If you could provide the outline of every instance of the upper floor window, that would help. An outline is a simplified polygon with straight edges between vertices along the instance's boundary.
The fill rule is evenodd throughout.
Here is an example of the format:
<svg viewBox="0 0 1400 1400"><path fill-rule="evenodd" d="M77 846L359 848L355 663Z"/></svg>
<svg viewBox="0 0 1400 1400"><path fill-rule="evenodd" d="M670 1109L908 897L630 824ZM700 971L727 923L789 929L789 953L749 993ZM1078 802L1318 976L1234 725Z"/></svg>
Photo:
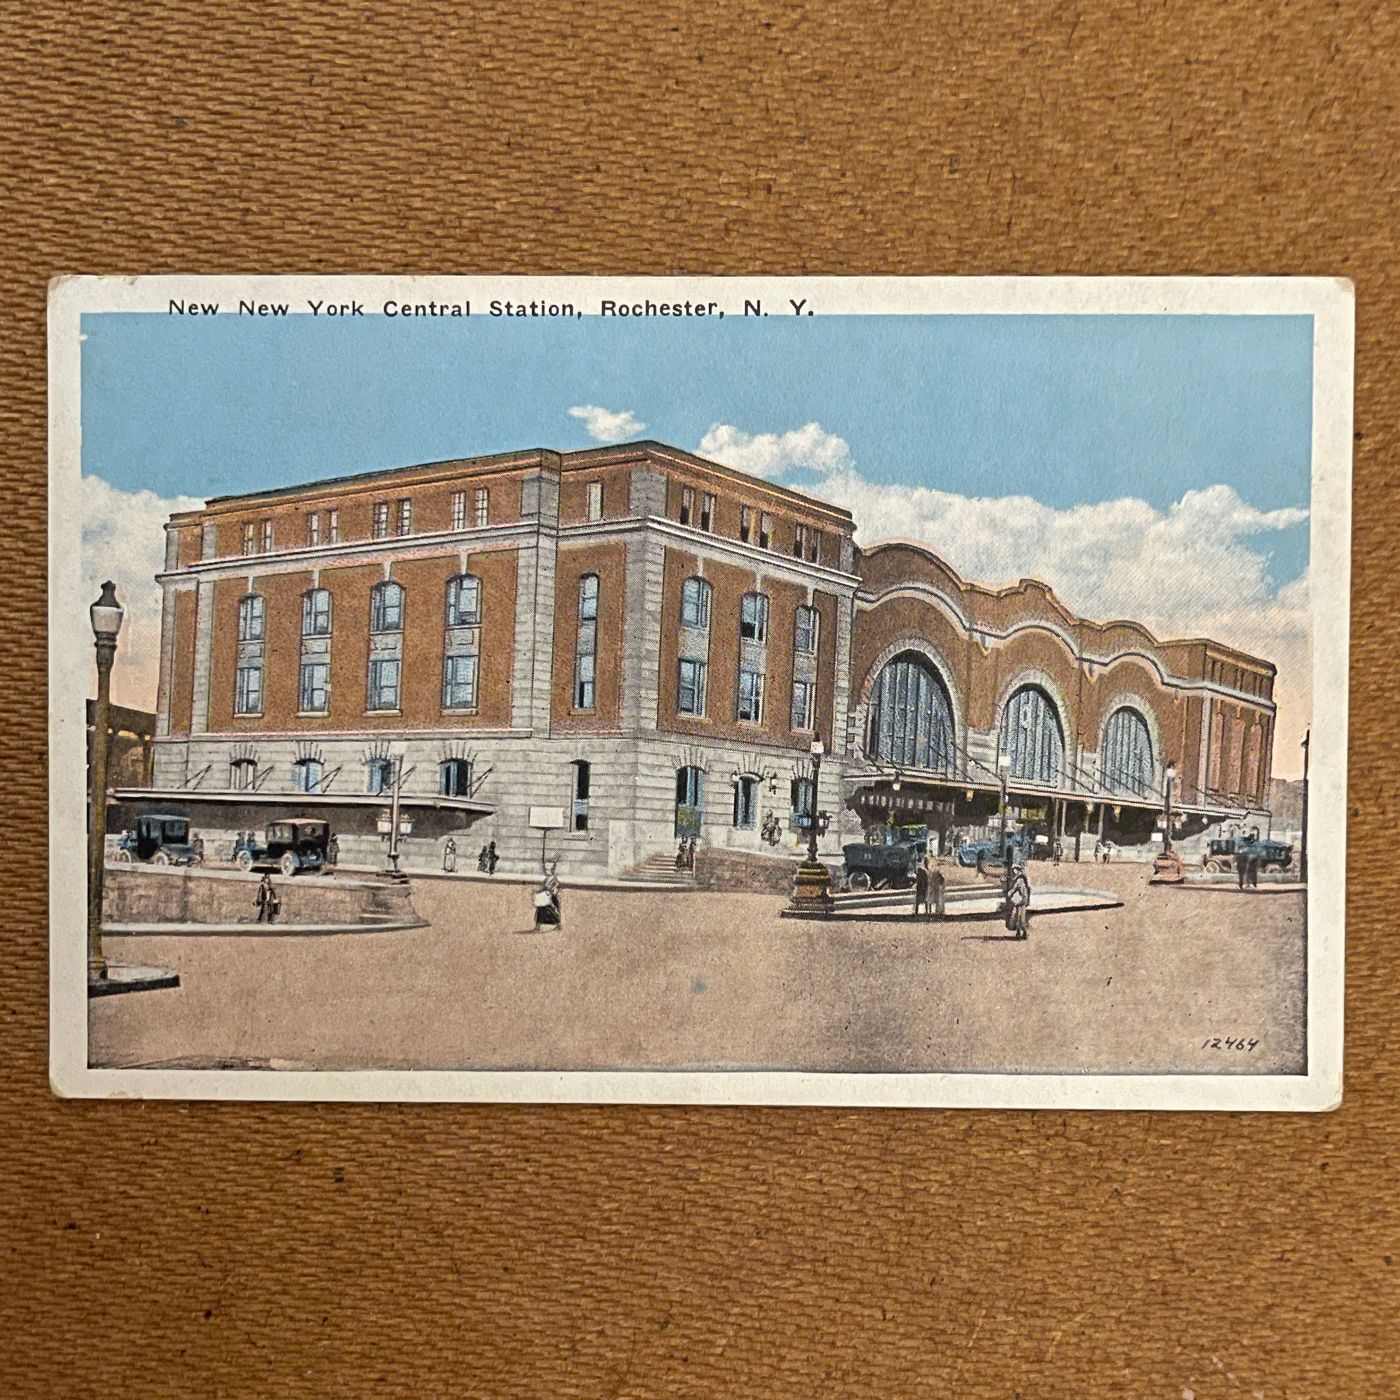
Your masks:
<svg viewBox="0 0 1400 1400"><path fill-rule="evenodd" d="M596 574L585 574L579 579L574 708L584 710L594 709L596 700L596 636L599 590L599 581Z"/></svg>
<svg viewBox="0 0 1400 1400"><path fill-rule="evenodd" d="M338 543L340 538L339 519L339 509L329 509L326 513L326 541L330 544Z"/></svg>
<svg viewBox="0 0 1400 1400"><path fill-rule="evenodd" d="M773 518L769 513L763 512L760 517L759 534L758 543L760 548L767 550L771 548L773 531Z"/></svg>
<svg viewBox="0 0 1400 1400"><path fill-rule="evenodd" d="M489 488L482 487L476 489L474 495L474 524L478 527L486 527L489 522Z"/></svg>
<svg viewBox="0 0 1400 1400"><path fill-rule="evenodd" d="M711 588L707 581L698 577L689 577L683 583L681 607L681 625L687 627L705 629L709 627L710 617Z"/></svg>
<svg viewBox="0 0 1400 1400"><path fill-rule="evenodd" d="M395 779L395 765L393 759L381 756L369 759L367 765L367 792L372 795L386 794L392 791Z"/></svg>
<svg viewBox="0 0 1400 1400"><path fill-rule="evenodd" d="M317 758L308 757L295 760L292 770L293 787L297 792L312 793L318 791L323 775L323 761Z"/></svg>
<svg viewBox="0 0 1400 1400"><path fill-rule="evenodd" d="M452 497L452 527L453 531L465 529L466 524L466 513L467 499L465 491L456 491Z"/></svg>
<svg viewBox="0 0 1400 1400"><path fill-rule="evenodd" d="M740 509L739 537L742 542L748 543L751 539L752 529L752 509L744 504Z"/></svg>
<svg viewBox="0 0 1400 1400"><path fill-rule="evenodd" d="M808 527L806 544L805 557L808 562L819 563L821 554L822 533L815 529Z"/></svg>
<svg viewBox="0 0 1400 1400"><path fill-rule="evenodd" d="M481 620L481 584L479 578L465 573L449 579L447 586L446 623L447 627L474 626L479 625Z"/></svg>
<svg viewBox="0 0 1400 1400"><path fill-rule="evenodd" d="M373 507L372 528L372 537L378 539L387 537L389 531L390 507L388 502L376 502Z"/></svg>
<svg viewBox="0 0 1400 1400"><path fill-rule="evenodd" d="M262 711L262 666L260 660L247 664L239 665L236 670L235 713L239 715L259 715Z"/></svg>
<svg viewBox="0 0 1400 1400"><path fill-rule="evenodd" d="M740 639L761 643L766 642L769 608L769 601L766 595L759 593L746 593L741 601L740 622Z"/></svg>
<svg viewBox="0 0 1400 1400"><path fill-rule="evenodd" d="M795 525L793 541L793 555L800 559L804 557L807 544L808 527L800 522Z"/></svg>
<svg viewBox="0 0 1400 1400"><path fill-rule="evenodd" d="M398 517L397 532L399 536L406 536L412 534L413 503L411 498L402 498L398 503Z"/></svg>
<svg viewBox="0 0 1400 1400"><path fill-rule="evenodd" d="M713 493L702 493L699 525L701 530L708 532L712 532L714 521L716 498Z"/></svg>
<svg viewBox="0 0 1400 1400"><path fill-rule="evenodd" d="M678 519L680 524L685 525L691 524L694 508L694 489L687 486L682 488L680 506Z"/></svg>
<svg viewBox="0 0 1400 1400"><path fill-rule="evenodd" d="M790 712L790 728L796 731L813 731L814 725L815 683L808 680L794 680L793 685Z"/></svg>
<svg viewBox="0 0 1400 1400"><path fill-rule="evenodd" d="M587 517L589 521L601 521L604 513L604 487L602 481L593 481L588 483L587 492Z"/></svg>
<svg viewBox="0 0 1400 1400"><path fill-rule="evenodd" d="M371 711L393 711L399 709L401 669L400 659L394 657L374 657L369 661L367 707Z"/></svg>
<svg viewBox="0 0 1400 1400"><path fill-rule="evenodd" d="M261 595L249 594L240 599L238 611L238 641L253 641L265 639L265 600Z"/></svg>
<svg viewBox="0 0 1400 1400"><path fill-rule="evenodd" d="M306 515L306 540L308 547L317 547L321 544L322 522L321 512L313 510Z"/></svg>
<svg viewBox="0 0 1400 1400"><path fill-rule="evenodd" d="M795 611L794 649L797 654L814 655L817 649L819 630L819 615L814 607L800 605Z"/></svg>
<svg viewBox="0 0 1400 1400"><path fill-rule="evenodd" d="M253 555L256 551L257 545L256 524L250 521L244 523L242 530L242 555L247 556Z"/></svg>
<svg viewBox="0 0 1400 1400"><path fill-rule="evenodd" d="M446 656L444 662L442 705L445 710L475 710L478 702L478 659L476 655L459 654Z"/></svg>
<svg viewBox="0 0 1400 1400"><path fill-rule="evenodd" d="M265 519L261 526L261 544L262 552L269 553L273 551L274 537L274 528L272 519Z"/></svg>
<svg viewBox="0 0 1400 1400"><path fill-rule="evenodd" d="M315 588L307 591L303 596L302 627L302 636L322 636L329 635L331 631L331 596L329 590L322 588Z"/></svg>
<svg viewBox="0 0 1400 1400"><path fill-rule="evenodd" d="M739 676L736 716L739 720L756 723L761 723L764 680L763 673L754 670L740 669Z"/></svg>
<svg viewBox="0 0 1400 1400"><path fill-rule="evenodd" d="M470 760L462 758L455 758L442 761L439 766L439 793L444 796L467 797L471 796L473 781L473 765Z"/></svg>
<svg viewBox="0 0 1400 1400"><path fill-rule="evenodd" d="M404 589L395 580L387 580L376 585L372 592L370 630L375 633L396 632L403 629Z"/></svg>
<svg viewBox="0 0 1400 1400"><path fill-rule="evenodd" d="M705 713L706 697L706 662L682 658L679 663L678 677L677 710L680 715L701 716Z"/></svg>
<svg viewBox="0 0 1400 1400"><path fill-rule="evenodd" d="M323 659L307 659L302 662L300 673L299 696L299 712L305 714L325 714L329 706L330 670L329 663Z"/></svg>

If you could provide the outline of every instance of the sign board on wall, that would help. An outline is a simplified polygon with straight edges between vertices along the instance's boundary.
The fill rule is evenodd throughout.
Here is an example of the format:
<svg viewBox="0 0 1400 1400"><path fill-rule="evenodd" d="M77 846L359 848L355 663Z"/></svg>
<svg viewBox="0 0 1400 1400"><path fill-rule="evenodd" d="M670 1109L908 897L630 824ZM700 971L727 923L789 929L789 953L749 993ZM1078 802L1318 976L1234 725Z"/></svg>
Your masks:
<svg viewBox="0 0 1400 1400"><path fill-rule="evenodd" d="M566 824L565 813L563 807L531 806L529 810L528 824L531 828L541 830L552 830L564 828Z"/></svg>

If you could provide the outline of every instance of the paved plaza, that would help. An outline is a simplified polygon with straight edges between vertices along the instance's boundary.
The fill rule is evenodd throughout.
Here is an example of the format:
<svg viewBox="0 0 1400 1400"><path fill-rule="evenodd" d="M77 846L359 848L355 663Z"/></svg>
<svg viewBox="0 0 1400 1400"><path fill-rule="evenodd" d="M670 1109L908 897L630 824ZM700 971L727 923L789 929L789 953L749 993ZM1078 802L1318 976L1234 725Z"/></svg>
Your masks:
<svg viewBox="0 0 1400 1400"><path fill-rule="evenodd" d="M784 1068L818 1070L1300 1072L1304 1069L1305 895L1298 890L1148 887L1145 867L1082 865L1043 870L1043 882L1112 891L1124 907L1039 916L1026 943L1011 941L995 921L916 922L893 912L836 924L779 919L782 900L772 895L566 889L564 929L533 932L528 885L425 879L414 882L413 900L427 928L332 935L189 934L112 937L109 957L177 968L179 989L96 1000L90 1010L90 1054L95 1066L256 1064L290 1068Z"/></svg>

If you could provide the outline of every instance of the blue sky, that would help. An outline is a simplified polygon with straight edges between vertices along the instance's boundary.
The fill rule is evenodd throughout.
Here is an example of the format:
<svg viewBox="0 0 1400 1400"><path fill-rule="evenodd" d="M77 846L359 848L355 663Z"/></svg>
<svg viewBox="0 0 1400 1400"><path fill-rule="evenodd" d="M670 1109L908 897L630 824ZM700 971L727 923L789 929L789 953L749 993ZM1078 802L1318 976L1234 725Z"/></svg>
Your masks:
<svg viewBox="0 0 1400 1400"><path fill-rule="evenodd" d="M1307 317L841 317L626 321L592 317L561 321L488 318L447 321L207 318L109 314L84 317L84 469L125 490L212 495L418 461L536 446L572 449L592 442L570 405L595 404L635 412L649 436L693 449L716 422L754 432L781 432L815 420L845 440L863 477L877 483L922 485L971 496L1029 495L1055 508L1132 496L1164 508L1189 490L1226 482L1261 511L1308 503L1312 324ZM1280 583L1296 576L1306 561L1305 525L1272 532L1270 572Z"/></svg>

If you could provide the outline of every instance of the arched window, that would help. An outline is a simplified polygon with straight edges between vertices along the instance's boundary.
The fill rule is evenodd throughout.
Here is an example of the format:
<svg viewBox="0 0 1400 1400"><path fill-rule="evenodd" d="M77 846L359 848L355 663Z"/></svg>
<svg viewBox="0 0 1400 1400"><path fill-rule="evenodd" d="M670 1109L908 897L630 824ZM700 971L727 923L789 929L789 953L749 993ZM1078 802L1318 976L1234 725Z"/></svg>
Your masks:
<svg viewBox="0 0 1400 1400"><path fill-rule="evenodd" d="M446 759L440 763L440 778L439 789L440 795L462 797L467 797L471 795L473 780L473 765L469 759L459 758Z"/></svg>
<svg viewBox="0 0 1400 1400"><path fill-rule="evenodd" d="M1153 787L1155 767L1150 735L1145 719L1135 708L1121 707L1113 712L1105 729L1100 765L1101 774L1104 785L1114 791L1128 792L1143 797L1149 796Z"/></svg>
<svg viewBox="0 0 1400 1400"><path fill-rule="evenodd" d="M460 574L448 580L446 602L446 624L449 628L481 625L481 583L479 578L468 574Z"/></svg>
<svg viewBox="0 0 1400 1400"><path fill-rule="evenodd" d="M370 795L390 794L394 784L394 762L390 757L377 756L368 760L367 769L367 790Z"/></svg>
<svg viewBox="0 0 1400 1400"><path fill-rule="evenodd" d="M1004 710L1000 736L1000 752L1010 756L1010 775L1014 778L1038 784L1054 784L1060 780L1064 766L1064 741L1061 723L1053 702L1044 690L1034 685L1026 685L1012 694Z"/></svg>
<svg viewBox="0 0 1400 1400"><path fill-rule="evenodd" d="M249 594L240 599L238 610L238 641L253 641L265 639L265 601L261 595Z"/></svg>
<svg viewBox="0 0 1400 1400"><path fill-rule="evenodd" d="M229 787L234 790L247 790L253 788L256 779L257 769L256 759L251 757L241 757L230 761L230 776Z"/></svg>
<svg viewBox="0 0 1400 1400"><path fill-rule="evenodd" d="M675 833L678 837L694 837L700 834L703 805L703 772L699 767L687 766L677 770L676 780Z"/></svg>
<svg viewBox="0 0 1400 1400"><path fill-rule="evenodd" d="M765 643L768 625L769 601L766 595L759 593L746 593L741 600L740 625L740 636L742 640Z"/></svg>
<svg viewBox="0 0 1400 1400"><path fill-rule="evenodd" d="M871 758L905 768L944 771L954 766L954 726L951 702L942 678L926 658L912 650L896 656L881 669L871 694L866 750Z"/></svg>
<svg viewBox="0 0 1400 1400"><path fill-rule="evenodd" d="M320 759L312 757L297 759L293 765L293 786L295 790L306 793L317 792L323 776L323 764Z"/></svg>
<svg viewBox="0 0 1400 1400"><path fill-rule="evenodd" d="M385 580L374 587L371 596L371 608L370 629L372 633L398 632L403 629L404 588L394 580Z"/></svg>
<svg viewBox="0 0 1400 1400"><path fill-rule="evenodd" d="M698 577L686 578L683 584L681 606L681 626L699 629L708 629L710 619L711 587L706 580Z"/></svg>
<svg viewBox="0 0 1400 1400"><path fill-rule="evenodd" d="M302 636L325 636L331 633L331 596L328 590L323 588L314 588L303 594L302 622Z"/></svg>

